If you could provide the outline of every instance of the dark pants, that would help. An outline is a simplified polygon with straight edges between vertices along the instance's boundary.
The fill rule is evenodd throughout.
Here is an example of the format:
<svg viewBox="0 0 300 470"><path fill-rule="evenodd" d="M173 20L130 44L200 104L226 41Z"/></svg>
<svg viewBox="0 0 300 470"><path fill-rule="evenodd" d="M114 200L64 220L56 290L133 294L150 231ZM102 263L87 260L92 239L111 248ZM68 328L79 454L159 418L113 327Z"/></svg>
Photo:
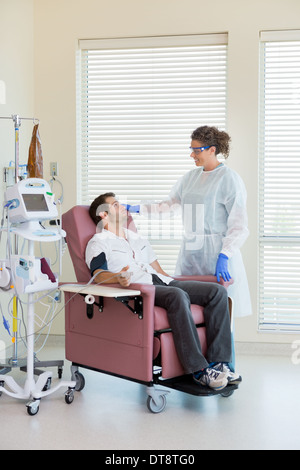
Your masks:
<svg viewBox="0 0 300 470"><path fill-rule="evenodd" d="M228 304L228 298L226 289L218 284L195 281L178 281L174 280L168 285L164 285L156 281L156 275L153 280L155 286L155 305L165 308L167 312L169 323L173 333L174 341L177 353L181 363L186 373L192 373L200 370L206 367L213 362L231 362L231 341L230 318ZM190 307L191 303L204 307L204 316L206 327L207 349L206 359L202 353L201 346L196 327L193 320Z"/></svg>

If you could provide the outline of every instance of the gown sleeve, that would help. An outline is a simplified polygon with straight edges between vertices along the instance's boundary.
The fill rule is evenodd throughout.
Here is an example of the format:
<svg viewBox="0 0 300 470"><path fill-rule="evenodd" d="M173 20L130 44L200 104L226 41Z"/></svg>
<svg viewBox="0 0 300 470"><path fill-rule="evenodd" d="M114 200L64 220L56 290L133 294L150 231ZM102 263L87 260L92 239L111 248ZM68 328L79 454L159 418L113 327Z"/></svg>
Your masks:
<svg viewBox="0 0 300 470"><path fill-rule="evenodd" d="M150 215L154 216L163 213L172 217L180 214L181 208L180 203L181 205L181 196L182 180L182 176L175 184L171 190L168 197L164 200L159 202L151 201L141 202L140 207L140 211L141 215L149 216Z"/></svg>
<svg viewBox="0 0 300 470"><path fill-rule="evenodd" d="M243 245L249 234L248 225L247 209L246 205L247 201L247 196L246 189L242 180L238 174L234 173L231 175L230 182L231 190L228 191L229 197L225 202L225 207L228 214L227 225L227 230L225 235L222 240L222 251L220 252L231 258L238 249Z"/></svg>

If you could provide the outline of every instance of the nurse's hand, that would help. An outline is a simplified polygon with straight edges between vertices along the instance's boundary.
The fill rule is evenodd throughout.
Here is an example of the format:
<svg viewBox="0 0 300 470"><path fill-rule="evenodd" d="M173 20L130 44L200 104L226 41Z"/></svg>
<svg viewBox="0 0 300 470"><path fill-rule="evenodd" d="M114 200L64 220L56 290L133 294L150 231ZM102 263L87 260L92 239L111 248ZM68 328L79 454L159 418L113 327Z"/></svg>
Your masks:
<svg viewBox="0 0 300 470"><path fill-rule="evenodd" d="M215 276L217 277L217 281L220 282L220 276L222 276L223 280L226 281L230 281L231 277L228 270L228 257L225 255L221 253L220 253L217 261L216 268Z"/></svg>
<svg viewBox="0 0 300 470"><path fill-rule="evenodd" d="M126 209L128 211L131 213L140 213L140 205L134 205L126 204L122 204Z"/></svg>

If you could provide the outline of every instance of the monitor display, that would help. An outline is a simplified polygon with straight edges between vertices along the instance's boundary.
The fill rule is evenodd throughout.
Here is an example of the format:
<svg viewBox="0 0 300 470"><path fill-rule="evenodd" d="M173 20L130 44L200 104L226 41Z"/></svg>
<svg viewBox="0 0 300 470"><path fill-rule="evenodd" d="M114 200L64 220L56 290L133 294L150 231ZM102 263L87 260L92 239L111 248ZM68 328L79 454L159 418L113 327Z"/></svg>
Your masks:
<svg viewBox="0 0 300 470"><path fill-rule="evenodd" d="M30 212L47 212L49 211L47 203L44 194L28 194L24 193L26 194L22 194L23 200L27 211Z"/></svg>

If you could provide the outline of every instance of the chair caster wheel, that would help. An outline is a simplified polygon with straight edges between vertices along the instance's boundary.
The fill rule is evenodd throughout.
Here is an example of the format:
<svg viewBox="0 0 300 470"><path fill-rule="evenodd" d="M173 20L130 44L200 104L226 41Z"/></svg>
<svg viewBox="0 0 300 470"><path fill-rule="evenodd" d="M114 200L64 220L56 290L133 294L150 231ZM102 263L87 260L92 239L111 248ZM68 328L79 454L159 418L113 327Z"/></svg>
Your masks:
<svg viewBox="0 0 300 470"><path fill-rule="evenodd" d="M165 395L160 395L157 397L156 398L155 402L153 398L154 397L148 396L147 401L147 407L150 412L155 413L159 413L165 410L167 400Z"/></svg>
<svg viewBox="0 0 300 470"><path fill-rule="evenodd" d="M78 371L74 373L76 382L75 390L78 392L80 392L85 386L85 379L83 375L79 372Z"/></svg>
<svg viewBox="0 0 300 470"><path fill-rule="evenodd" d="M227 390L226 392L225 388L223 392L221 392L221 396L225 398L227 398L231 396L232 394L233 396L234 390L229 390L229 391Z"/></svg>

